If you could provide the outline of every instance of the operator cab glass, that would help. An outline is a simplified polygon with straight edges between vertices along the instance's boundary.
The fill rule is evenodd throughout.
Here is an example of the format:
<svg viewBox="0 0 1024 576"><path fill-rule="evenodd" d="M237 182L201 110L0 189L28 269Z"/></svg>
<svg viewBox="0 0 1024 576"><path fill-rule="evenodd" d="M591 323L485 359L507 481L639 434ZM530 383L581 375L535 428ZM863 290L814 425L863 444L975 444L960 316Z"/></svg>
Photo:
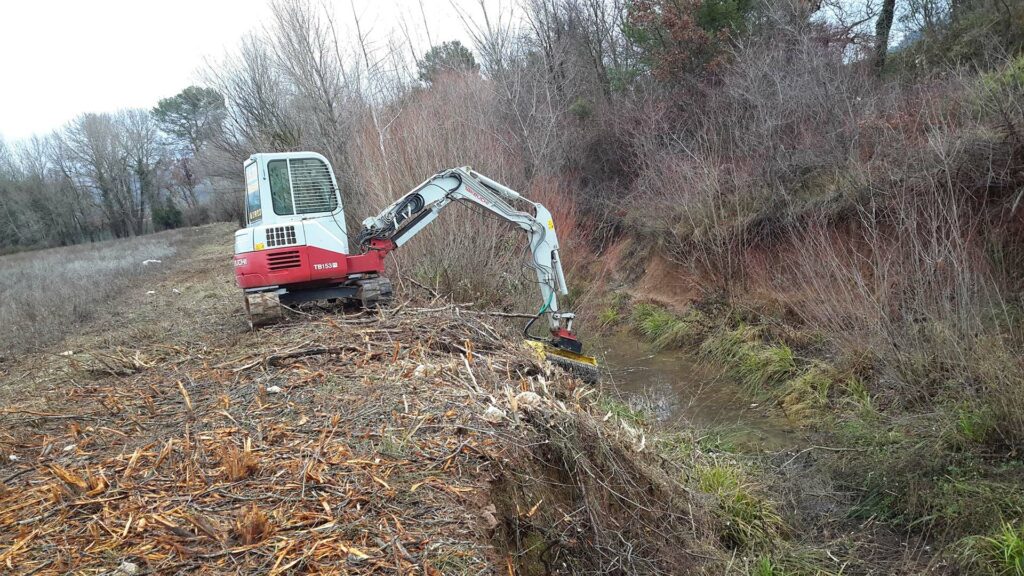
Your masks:
<svg viewBox="0 0 1024 576"><path fill-rule="evenodd" d="M246 194L246 212L249 225L258 224L262 219L262 214L260 198L260 191L258 177L258 170L256 162L252 162L245 166Z"/></svg>
<svg viewBox="0 0 1024 576"><path fill-rule="evenodd" d="M276 215L285 216L334 212L339 206L338 193L334 186L330 171L326 163L317 158L294 158L270 160L267 164L267 169L272 207Z"/></svg>

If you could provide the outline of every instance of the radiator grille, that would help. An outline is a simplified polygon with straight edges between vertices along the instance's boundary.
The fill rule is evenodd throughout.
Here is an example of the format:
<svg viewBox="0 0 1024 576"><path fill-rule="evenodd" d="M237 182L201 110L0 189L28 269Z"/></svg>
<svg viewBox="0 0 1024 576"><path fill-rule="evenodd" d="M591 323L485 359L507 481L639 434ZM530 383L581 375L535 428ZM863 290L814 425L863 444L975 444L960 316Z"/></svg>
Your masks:
<svg viewBox="0 0 1024 576"><path fill-rule="evenodd" d="M269 270L276 271L287 269L296 268L301 266L301 256L298 250L288 250L267 255L268 265Z"/></svg>
<svg viewBox="0 0 1024 576"><path fill-rule="evenodd" d="M278 246L284 246L296 244L296 234L294 226L288 226L270 227L266 229L266 245L268 248Z"/></svg>
<svg viewBox="0 0 1024 576"><path fill-rule="evenodd" d="M317 159L295 159L289 161L292 192L294 200L294 209L296 214L331 212L337 208L337 198L329 169L325 163Z"/></svg>

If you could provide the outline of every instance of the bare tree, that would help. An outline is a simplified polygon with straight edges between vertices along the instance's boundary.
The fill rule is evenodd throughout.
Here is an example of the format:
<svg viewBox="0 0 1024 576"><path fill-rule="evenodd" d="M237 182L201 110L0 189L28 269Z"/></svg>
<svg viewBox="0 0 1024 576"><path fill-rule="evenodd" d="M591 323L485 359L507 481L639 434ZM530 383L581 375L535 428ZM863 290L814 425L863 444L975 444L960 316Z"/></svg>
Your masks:
<svg viewBox="0 0 1024 576"><path fill-rule="evenodd" d="M386 132L391 123L382 121L378 113L385 95L382 83L382 73L380 65L383 60L375 54L371 57L372 50L368 34L363 30L359 16L356 11L354 2L350 2L354 26L356 31L357 45L365 67L366 79L369 91L367 102L373 126L377 134L377 144L380 149L384 170L384 181L390 196L392 192L392 176L389 164L389 156L386 149Z"/></svg>
<svg viewBox="0 0 1024 576"><path fill-rule="evenodd" d="M255 35L249 35L243 39L237 52L228 56L220 65L209 65L205 71L205 77L209 84L223 94L228 103L226 118L226 130L218 142L219 147L229 150L239 160L247 156L252 149L271 150L293 150L301 140L302 134L300 124L293 111L289 107L291 96L288 90L289 86L275 61L274 55L263 38Z"/></svg>
<svg viewBox="0 0 1024 576"><path fill-rule="evenodd" d="M118 238L146 232L146 221L157 187L157 170L160 160L159 133L155 123L146 111L129 109L116 115L104 114L83 114L70 123L57 137L60 141L55 148L68 156L60 160L72 185L92 190L98 198L111 234Z"/></svg>
<svg viewBox="0 0 1024 576"><path fill-rule="evenodd" d="M876 37L874 49L874 68L880 73L884 67L889 46L890 32L893 24L896 0L882 0L881 9L876 21L875 34Z"/></svg>
<svg viewBox="0 0 1024 576"><path fill-rule="evenodd" d="M133 109L121 112L117 119L118 127L121 133L121 144L132 179L129 185L132 197L137 199L136 212L133 216L135 234L145 233L146 220L157 200L160 190L159 171L166 162L162 154L164 150L160 145L160 133L156 121L146 110Z"/></svg>
<svg viewBox="0 0 1024 576"><path fill-rule="evenodd" d="M450 0L451 4L470 36L480 58L484 73L495 78L501 76L516 43L514 26L516 17L511 5L498 4L494 12L489 11L485 0L477 0L481 16L475 17L467 10L458 5L454 0Z"/></svg>
<svg viewBox="0 0 1024 576"><path fill-rule="evenodd" d="M344 122L344 107L347 102L343 69L329 24L314 7L307 2L292 0L279 0L270 4L275 26L270 30L276 63L294 92L295 105L303 111L298 121L302 124L309 124L316 138L332 158L339 160L344 158L347 129Z"/></svg>

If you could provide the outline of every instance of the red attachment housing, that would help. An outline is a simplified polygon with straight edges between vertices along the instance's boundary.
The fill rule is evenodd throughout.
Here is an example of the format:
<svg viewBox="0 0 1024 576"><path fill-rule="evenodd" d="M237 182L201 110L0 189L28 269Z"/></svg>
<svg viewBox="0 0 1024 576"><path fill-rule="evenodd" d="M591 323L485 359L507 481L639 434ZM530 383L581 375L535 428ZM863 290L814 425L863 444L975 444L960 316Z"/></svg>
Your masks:
<svg viewBox="0 0 1024 576"><path fill-rule="evenodd" d="M335 284L344 282L353 274L383 274L385 256L395 247L391 241L374 240L366 254L349 255L312 246L293 246L242 253L234 256L235 281L239 287L245 289L302 284Z"/></svg>
<svg viewBox="0 0 1024 576"><path fill-rule="evenodd" d="M573 352L578 354L582 354L582 343L578 340L573 332L563 327L560 327L551 331L552 335L551 344L559 348Z"/></svg>
<svg viewBox="0 0 1024 576"><path fill-rule="evenodd" d="M560 328L552 331L552 335L557 338L560 338L568 340L576 341L577 339L574 333L569 330L565 328Z"/></svg>

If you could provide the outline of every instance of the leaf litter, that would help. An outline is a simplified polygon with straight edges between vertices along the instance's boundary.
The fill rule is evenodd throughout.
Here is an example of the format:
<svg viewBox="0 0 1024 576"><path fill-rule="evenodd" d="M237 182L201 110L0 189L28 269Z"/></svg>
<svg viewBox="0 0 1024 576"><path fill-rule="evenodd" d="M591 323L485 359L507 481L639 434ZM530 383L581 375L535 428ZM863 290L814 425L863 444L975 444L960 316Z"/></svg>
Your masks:
<svg viewBox="0 0 1024 576"><path fill-rule="evenodd" d="M38 392L0 408L0 467L0 571L32 574L253 573L521 574L625 569L629 572L669 573L696 563L710 536L674 471L665 471L652 455L637 454L629 438L601 418L587 398L591 390L502 337L503 331L454 307L416 308L407 303L376 315L310 315L218 346L194 348L170 344L135 351L123 347L50 356Z"/></svg>

